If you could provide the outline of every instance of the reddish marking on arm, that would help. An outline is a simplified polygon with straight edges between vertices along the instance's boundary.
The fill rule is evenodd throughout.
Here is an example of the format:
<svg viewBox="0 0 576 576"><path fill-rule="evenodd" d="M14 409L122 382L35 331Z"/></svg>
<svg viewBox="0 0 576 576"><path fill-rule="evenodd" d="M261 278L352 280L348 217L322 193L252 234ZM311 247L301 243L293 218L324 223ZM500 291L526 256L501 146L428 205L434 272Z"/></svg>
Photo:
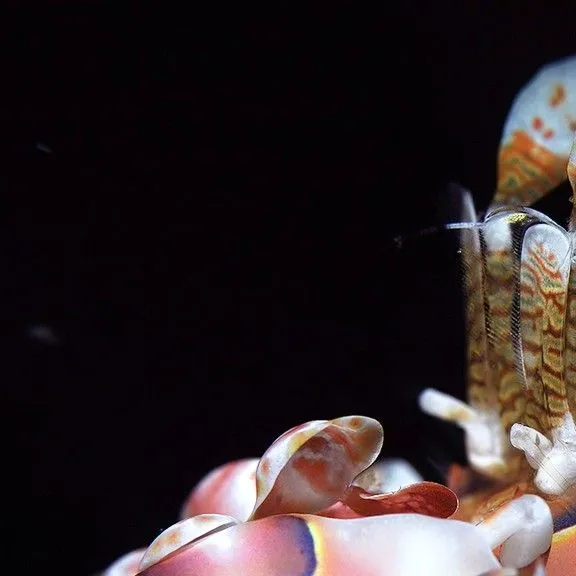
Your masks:
<svg viewBox="0 0 576 576"><path fill-rule="evenodd" d="M260 470L263 474L267 475L270 471L270 463L268 459L261 458L260 463Z"/></svg>
<svg viewBox="0 0 576 576"><path fill-rule="evenodd" d="M534 117L532 121L532 125L535 130L539 131L541 130L543 126L543 122L541 118L537 116L535 117Z"/></svg>
<svg viewBox="0 0 576 576"><path fill-rule="evenodd" d="M566 91L565 87L561 84L556 84L553 88L550 96L549 101L550 106L554 108L558 106L564 102L566 98Z"/></svg>
<svg viewBox="0 0 576 576"><path fill-rule="evenodd" d="M546 129L548 130L544 131L543 136L545 139L549 139L553 137L554 135L554 131L551 129Z"/></svg>
<svg viewBox="0 0 576 576"><path fill-rule="evenodd" d="M362 419L360 418L355 417L355 418L350 419L349 424L352 428L356 429L361 427L362 423Z"/></svg>

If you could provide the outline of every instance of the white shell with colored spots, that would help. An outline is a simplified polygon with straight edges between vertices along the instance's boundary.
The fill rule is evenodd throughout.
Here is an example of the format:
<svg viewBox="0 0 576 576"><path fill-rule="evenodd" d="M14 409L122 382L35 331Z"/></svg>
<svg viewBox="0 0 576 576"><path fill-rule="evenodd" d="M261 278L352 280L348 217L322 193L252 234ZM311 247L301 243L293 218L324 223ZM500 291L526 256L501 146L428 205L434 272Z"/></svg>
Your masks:
<svg viewBox="0 0 576 576"><path fill-rule="evenodd" d="M571 56L542 68L530 82L519 92L510 111L504 128L502 141L506 141L514 132L525 132L538 144L559 156L565 156L571 145L573 133L576 128L576 56Z"/></svg>

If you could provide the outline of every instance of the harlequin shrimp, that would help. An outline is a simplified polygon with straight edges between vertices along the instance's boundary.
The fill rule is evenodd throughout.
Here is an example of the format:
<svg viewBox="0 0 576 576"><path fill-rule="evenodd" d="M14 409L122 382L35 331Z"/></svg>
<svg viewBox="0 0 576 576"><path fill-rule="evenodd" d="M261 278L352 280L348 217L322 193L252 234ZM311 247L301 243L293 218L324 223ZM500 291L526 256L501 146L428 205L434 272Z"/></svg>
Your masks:
<svg viewBox="0 0 576 576"><path fill-rule="evenodd" d="M545 67L517 97L506 124L499 156L499 180L491 212L478 223L469 193L462 191L463 218L469 222L460 231L465 275L466 315L468 330L468 405L431 388L421 393L420 404L427 413L458 423L465 431L469 468L453 467L445 485L424 481L411 468L403 466L399 487L392 479L402 466L377 460L383 445L383 428L376 420L362 415L303 423L280 435L260 458L227 463L208 474L192 491L182 508L181 520L161 533L149 546L127 554L109 567L102 576L353 576L477 576L525 574L560 576L576 572L576 432L574 422L576 403L576 274L573 253L576 212L572 215L568 233L542 214L526 207L565 179L576 110L576 57ZM576 193L576 144L567 170Z"/></svg>
<svg viewBox="0 0 576 576"><path fill-rule="evenodd" d="M105 576L123 576L136 574L134 565L142 576L231 575L290 575L327 576L395 574L415 575L478 574L490 573L502 567L492 549L500 546L518 566L531 563L549 548L552 531L552 519L547 505L540 497L529 495L519 498L512 517L505 515L482 527L451 518L459 505L456 496L448 487L431 482L417 481L395 492L388 492L379 465L373 466L383 444L383 428L377 421L364 416L349 416L327 421L312 421L293 428L279 437L260 459L248 459L226 464L207 475L191 493L182 510L182 520L160 534L146 550L138 550L120 559L105 572Z"/></svg>
<svg viewBox="0 0 576 576"><path fill-rule="evenodd" d="M544 68L516 98L505 127L498 162L499 180L492 205L482 223L461 229L460 235L465 282L469 406L436 390L425 390L420 399L421 407L428 413L459 424L465 432L470 470L453 467L448 483L462 499L455 517L476 523L485 522L523 494L537 494L545 499L553 512L555 535L547 567L549 575L576 573L576 373L576 266L575 247L576 213L573 208L567 232L543 214L526 207L569 177L576 196L574 172L574 147L569 164L569 155L576 128L576 56ZM476 216L470 194L462 190L463 219L476 224Z"/></svg>

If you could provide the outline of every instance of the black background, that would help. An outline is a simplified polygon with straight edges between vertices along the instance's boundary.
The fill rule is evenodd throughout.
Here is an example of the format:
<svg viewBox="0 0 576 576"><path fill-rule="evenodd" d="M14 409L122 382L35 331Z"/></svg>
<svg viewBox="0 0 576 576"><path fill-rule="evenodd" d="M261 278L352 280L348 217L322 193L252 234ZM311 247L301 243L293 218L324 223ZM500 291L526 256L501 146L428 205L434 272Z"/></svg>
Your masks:
<svg viewBox="0 0 576 576"><path fill-rule="evenodd" d="M574 9L568 1L534 10L492 2L371 4L339 2L303 7L238 6L137 8L60 2L33 9L15 19L5 74L3 193L6 234L2 259L2 317L6 501L9 562L18 561L18 573L91 574L128 550L145 545L173 521L188 490L209 469L229 459L258 455L285 429L305 420L362 412L382 420L386 431L385 454L409 457L429 479L435 479L450 460L464 458L458 433L417 413L415 398L425 385L464 394L463 340L456 245L446 232L419 237L416 232L435 224L444 186L453 179L473 190L481 209L487 205L495 179L495 156L504 119L515 94L540 66L575 51ZM567 217L569 188L564 186L539 206L561 221ZM49 325L61 342L55 346L33 337L34 326ZM398 248L397 235L409 236Z"/></svg>

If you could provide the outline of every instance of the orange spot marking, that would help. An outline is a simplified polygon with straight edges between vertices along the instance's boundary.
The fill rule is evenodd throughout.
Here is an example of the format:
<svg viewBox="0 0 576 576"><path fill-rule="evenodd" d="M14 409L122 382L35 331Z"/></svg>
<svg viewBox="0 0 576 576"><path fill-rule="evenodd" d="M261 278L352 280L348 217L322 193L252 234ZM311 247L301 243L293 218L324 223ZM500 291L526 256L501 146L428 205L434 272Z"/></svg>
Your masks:
<svg viewBox="0 0 576 576"><path fill-rule="evenodd" d="M566 91L565 87L561 84L557 84L553 87L549 102L550 106L554 108L558 106L564 102L566 98Z"/></svg>
<svg viewBox="0 0 576 576"><path fill-rule="evenodd" d="M179 543L180 541L180 536L178 532L174 531L170 533L167 536L166 540L167 544L175 545Z"/></svg>
<svg viewBox="0 0 576 576"><path fill-rule="evenodd" d="M354 417L349 421L349 425L354 429L360 428L362 425L362 419L360 418Z"/></svg>
<svg viewBox="0 0 576 576"><path fill-rule="evenodd" d="M549 253L547 254L549 263L553 265L555 264L557 259L555 254L553 253Z"/></svg>
<svg viewBox="0 0 576 576"><path fill-rule="evenodd" d="M553 137L554 135L554 131L550 129L546 129L548 130L544 131L543 136L545 139L549 139Z"/></svg>
<svg viewBox="0 0 576 576"><path fill-rule="evenodd" d="M532 125L535 130L539 131L542 129L543 125L543 121L540 117L536 116L537 117L534 117L532 121Z"/></svg>
<svg viewBox="0 0 576 576"><path fill-rule="evenodd" d="M267 475L270 471L270 462L266 459L261 459L260 464L260 468L261 472Z"/></svg>

